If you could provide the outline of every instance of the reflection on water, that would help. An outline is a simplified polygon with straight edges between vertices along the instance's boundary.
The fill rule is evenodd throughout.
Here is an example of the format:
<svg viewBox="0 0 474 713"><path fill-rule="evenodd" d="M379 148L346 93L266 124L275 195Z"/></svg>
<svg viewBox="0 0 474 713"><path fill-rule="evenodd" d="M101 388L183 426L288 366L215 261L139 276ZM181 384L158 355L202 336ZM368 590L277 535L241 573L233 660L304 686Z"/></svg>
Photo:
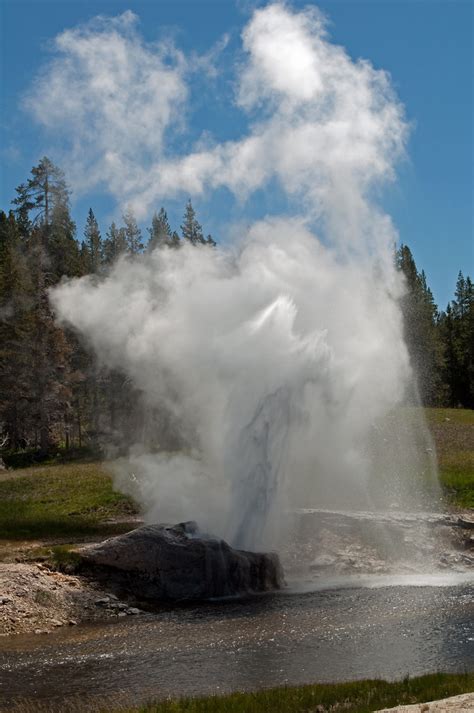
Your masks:
<svg viewBox="0 0 474 713"><path fill-rule="evenodd" d="M68 696L125 693L136 701L167 695L198 694L257 688L267 686L379 676L393 678L439 670L460 671L474 668L473 583L454 586L423 586L381 586L374 588L343 588L312 592L264 595L244 601L220 602L165 611L137 620L65 630L48 636L20 636L0 641L1 682L0 700L4 706L19 695L56 701L59 710L64 710L64 701Z"/></svg>

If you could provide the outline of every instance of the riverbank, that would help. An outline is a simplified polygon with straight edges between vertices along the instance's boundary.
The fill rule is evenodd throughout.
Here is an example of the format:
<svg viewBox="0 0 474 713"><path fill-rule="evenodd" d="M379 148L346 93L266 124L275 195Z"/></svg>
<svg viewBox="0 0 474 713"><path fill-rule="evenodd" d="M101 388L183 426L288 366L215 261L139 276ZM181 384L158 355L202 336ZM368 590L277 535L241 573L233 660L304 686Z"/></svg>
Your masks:
<svg viewBox="0 0 474 713"><path fill-rule="evenodd" d="M80 701L68 703L62 713L154 713L372 713L394 713L402 710L407 713L440 713L444 711L454 713L474 709L474 673L461 674L437 674L412 678L406 678L401 681L366 680L339 684L322 684L294 687L282 687L248 693L235 693L230 695L167 700L136 707L130 707L120 702L120 697L108 702L99 700L85 704ZM49 705L26 700L19 701L9 709L9 713L50 713Z"/></svg>
<svg viewBox="0 0 474 713"><path fill-rule="evenodd" d="M105 591L98 585L79 576L65 574L41 563L9 563L0 565L0 637L15 634L49 634L61 627L74 626L81 623L112 620L129 615L137 616L142 611L128 602L121 601L113 594Z"/></svg>
<svg viewBox="0 0 474 713"><path fill-rule="evenodd" d="M0 636L28 633L50 633L61 627L92 621L102 621L122 616L133 607L124 602L119 602L97 584L74 574L74 553L70 550L77 544L100 541L109 536L130 530L140 524L138 507L132 499L114 490L111 476L102 463L72 463L59 465L39 466L15 470L0 471ZM110 607L102 601L110 595Z"/></svg>

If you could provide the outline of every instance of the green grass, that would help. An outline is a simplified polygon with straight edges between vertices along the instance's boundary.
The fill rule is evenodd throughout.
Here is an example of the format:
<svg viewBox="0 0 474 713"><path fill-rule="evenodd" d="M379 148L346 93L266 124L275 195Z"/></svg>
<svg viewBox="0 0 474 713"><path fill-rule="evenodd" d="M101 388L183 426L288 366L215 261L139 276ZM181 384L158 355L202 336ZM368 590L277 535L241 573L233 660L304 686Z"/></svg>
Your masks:
<svg viewBox="0 0 474 713"><path fill-rule="evenodd" d="M469 409L451 408L426 408L425 411L426 417L429 424L442 423L447 423L451 422L455 424L474 426L474 410Z"/></svg>
<svg viewBox="0 0 474 713"><path fill-rule="evenodd" d="M427 701L468 692L474 690L474 674L452 676L445 674L436 674L429 676L404 680L400 682L388 682L376 680L358 681L349 683L280 688L247 693L237 693L229 696L195 699L190 698L176 701L163 702L128 710L138 713L294 713L314 713L317 706L323 706L324 710L338 709L347 713L363 713L397 705Z"/></svg>
<svg viewBox="0 0 474 713"><path fill-rule="evenodd" d="M402 705L426 702L474 691L474 673L446 674L439 673L430 675L393 682L378 680L369 680L335 684L320 684L269 689L246 693L236 693L224 696L173 699L135 707L130 707L118 701L102 704L97 701L77 701L68 705L67 710L71 713L106 713L112 711L124 713L316 713L320 711L348 713L364 713ZM51 709L36 702L21 701L11 709L13 713L45 713Z"/></svg>
<svg viewBox="0 0 474 713"><path fill-rule="evenodd" d="M465 509L474 509L474 466L472 461L472 457L466 459L467 463L463 463L463 457L459 454L456 464L450 465L445 464L440 466L440 480L446 495L450 503L454 506Z"/></svg>
<svg viewBox="0 0 474 713"><path fill-rule="evenodd" d="M228 696L220 697L185 699L158 703L147 706L129 709L129 713L287 713L314 713L320 705L326 710L340 710L346 713L363 713L389 707L427 701L460 694L474 690L474 674L456 675L436 674L412 679L408 678L400 682L388 682L377 680L358 681L339 684L326 684L271 689L248 693L236 693Z"/></svg>
<svg viewBox="0 0 474 713"><path fill-rule="evenodd" d="M449 501L455 506L463 508L474 508L474 411L465 409L434 409L425 409L427 421L435 441L438 458L441 483Z"/></svg>
<svg viewBox="0 0 474 713"><path fill-rule="evenodd" d="M0 538L9 539L30 539L46 537L77 537L96 534L107 534L119 531L124 527L119 523L107 522L116 518L123 519L136 513L138 508L131 498L113 490L111 478L99 463L81 463L30 468L9 473L0 480Z"/></svg>

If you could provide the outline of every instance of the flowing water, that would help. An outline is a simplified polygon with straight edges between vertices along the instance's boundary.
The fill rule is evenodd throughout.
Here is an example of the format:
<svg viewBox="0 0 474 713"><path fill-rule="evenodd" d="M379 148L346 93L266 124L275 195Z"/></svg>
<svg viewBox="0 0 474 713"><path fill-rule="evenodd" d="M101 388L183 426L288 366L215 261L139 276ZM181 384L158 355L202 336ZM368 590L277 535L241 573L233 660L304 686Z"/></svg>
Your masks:
<svg viewBox="0 0 474 713"><path fill-rule="evenodd" d="M244 601L214 603L162 612L136 619L98 626L84 626L61 631L48 636L20 636L0 642L1 679L0 700L6 710L14 698L24 696L57 704L57 710L65 711L67 698L124 694L135 701L171 695L218 693L280 685L374 677L394 678L431 672L472 670L474 663L474 583L444 575L436 580L418 580L419 586L409 586L396 579L374 582L385 586L339 588L314 592L265 595Z"/></svg>
<svg viewBox="0 0 474 713"><path fill-rule="evenodd" d="M7 711L13 700L21 696L47 701L61 711L67 711L67 699L90 696L123 697L136 701L172 695L218 693L280 685L374 677L393 678L439 671L462 671L474 668L474 576L469 548L448 546L442 529L457 534L455 518L436 514L395 514L306 512L299 518L300 544L282 554L289 580L285 591L239 600L210 602L191 606L170 608L110 624L78 626L46 635L26 635L0 640L0 707ZM401 553L401 538L409 548L406 562L385 558L394 552L386 544L392 539ZM418 562L412 558L415 544L421 553ZM387 538L379 537L379 525L383 526ZM374 543L385 542L374 549Z"/></svg>

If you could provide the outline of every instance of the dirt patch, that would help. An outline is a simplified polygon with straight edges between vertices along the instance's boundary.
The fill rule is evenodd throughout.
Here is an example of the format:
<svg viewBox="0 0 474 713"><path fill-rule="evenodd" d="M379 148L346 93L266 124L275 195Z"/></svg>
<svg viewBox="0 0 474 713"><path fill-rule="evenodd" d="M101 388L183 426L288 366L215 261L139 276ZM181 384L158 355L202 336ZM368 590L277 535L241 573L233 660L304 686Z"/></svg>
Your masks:
<svg viewBox="0 0 474 713"><path fill-rule="evenodd" d="M141 613L139 610L121 602L113 595L77 576L65 574L50 569L43 564L9 563L0 563L0 636L23 633L49 633L58 627L71 626L85 621L100 620Z"/></svg>

